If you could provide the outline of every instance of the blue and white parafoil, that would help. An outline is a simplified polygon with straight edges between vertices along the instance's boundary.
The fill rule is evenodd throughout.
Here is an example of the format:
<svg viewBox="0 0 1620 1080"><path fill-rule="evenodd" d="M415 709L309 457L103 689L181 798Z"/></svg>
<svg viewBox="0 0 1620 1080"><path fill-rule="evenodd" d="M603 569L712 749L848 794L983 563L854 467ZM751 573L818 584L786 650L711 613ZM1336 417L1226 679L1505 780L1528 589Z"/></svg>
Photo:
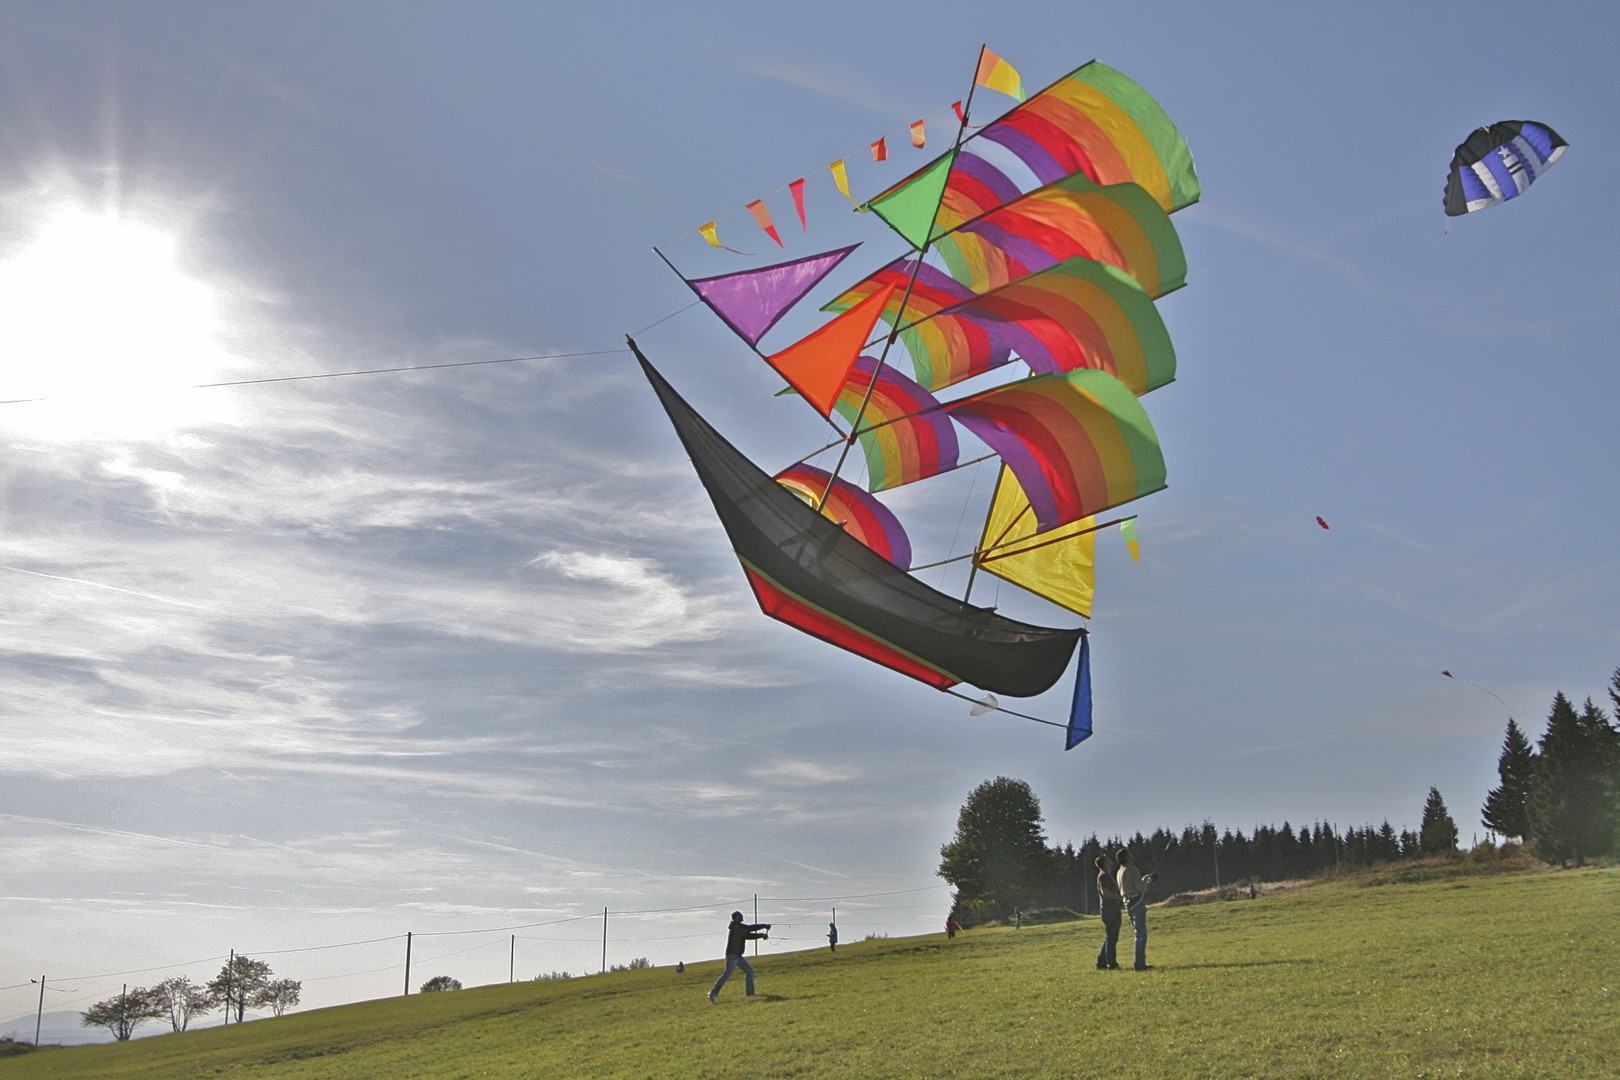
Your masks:
<svg viewBox="0 0 1620 1080"><path fill-rule="evenodd" d="M1567 143L1548 126L1533 121L1503 121L1474 131L1456 150L1452 159L1444 203L1447 216L1458 216L1497 205L1524 192L1567 149Z"/></svg>

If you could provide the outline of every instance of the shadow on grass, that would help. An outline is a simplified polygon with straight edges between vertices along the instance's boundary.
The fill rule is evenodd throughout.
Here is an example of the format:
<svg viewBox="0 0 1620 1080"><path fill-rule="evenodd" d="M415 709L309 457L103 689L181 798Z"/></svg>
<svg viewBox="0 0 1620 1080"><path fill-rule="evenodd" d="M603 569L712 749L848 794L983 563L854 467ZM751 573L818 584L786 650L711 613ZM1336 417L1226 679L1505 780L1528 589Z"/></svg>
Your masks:
<svg viewBox="0 0 1620 1080"><path fill-rule="evenodd" d="M1155 964L1156 969L1165 970L1240 969L1292 965L1310 965L1318 962L1313 958L1294 958L1288 959L1176 964L1163 967Z"/></svg>

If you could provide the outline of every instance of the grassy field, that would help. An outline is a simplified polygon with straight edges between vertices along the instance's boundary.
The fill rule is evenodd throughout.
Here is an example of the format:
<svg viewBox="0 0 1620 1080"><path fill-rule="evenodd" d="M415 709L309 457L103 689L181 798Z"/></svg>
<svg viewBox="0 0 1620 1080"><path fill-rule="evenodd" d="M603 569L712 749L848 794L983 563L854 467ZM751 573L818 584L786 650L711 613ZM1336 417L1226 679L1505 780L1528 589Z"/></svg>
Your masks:
<svg viewBox="0 0 1620 1080"><path fill-rule="evenodd" d="M1407 882L1344 880L1243 900L1152 910L1149 973L1095 971L1098 921L851 944L838 950L761 957L757 998L743 998L740 977L728 984L717 1006L703 999L718 963L618 973L570 981L526 983L370 1002L129 1043L53 1049L0 1060L0 1079L241 1077L313 1080L509 1078L932 1078L1459 1077L1614 1077L1620 1074L1620 869L1589 869Z"/></svg>

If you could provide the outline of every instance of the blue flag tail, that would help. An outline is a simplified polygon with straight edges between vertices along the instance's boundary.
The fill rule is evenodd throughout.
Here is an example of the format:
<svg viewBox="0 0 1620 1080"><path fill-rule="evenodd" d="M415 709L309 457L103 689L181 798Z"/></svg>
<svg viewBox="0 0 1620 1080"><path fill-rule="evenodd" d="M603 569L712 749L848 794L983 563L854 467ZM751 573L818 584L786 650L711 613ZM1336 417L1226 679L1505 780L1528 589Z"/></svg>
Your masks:
<svg viewBox="0 0 1620 1080"><path fill-rule="evenodd" d="M1082 635L1079 645L1079 660L1070 718L1067 726L1065 750L1072 749L1092 734L1092 693L1089 657L1089 635Z"/></svg>

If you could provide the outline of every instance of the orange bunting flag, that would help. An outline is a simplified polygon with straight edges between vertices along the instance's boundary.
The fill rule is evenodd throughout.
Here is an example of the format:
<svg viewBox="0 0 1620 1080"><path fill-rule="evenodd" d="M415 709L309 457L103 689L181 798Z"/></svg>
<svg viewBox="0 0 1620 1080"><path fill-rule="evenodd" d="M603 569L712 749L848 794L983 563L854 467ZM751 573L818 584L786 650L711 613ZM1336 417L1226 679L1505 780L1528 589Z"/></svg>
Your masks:
<svg viewBox="0 0 1620 1080"><path fill-rule="evenodd" d="M886 160L888 156L885 137L876 141L871 144L871 151L874 162L881 162Z"/></svg>
<svg viewBox="0 0 1620 1080"><path fill-rule="evenodd" d="M768 210L763 200L757 200L748 204L746 208L750 211L759 225L773 241L777 243L779 247L784 245L777 232L772 221Z"/></svg>
<svg viewBox="0 0 1620 1080"><path fill-rule="evenodd" d="M844 159L841 159L830 164L829 168L838 189L858 210L862 209L859 204L853 198L850 193L848 177Z"/></svg>
<svg viewBox="0 0 1620 1080"><path fill-rule="evenodd" d="M976 84L1007 94L1022 102L1026 99L1020 74L1009 64L986 47L982 51L980 62L975 78Z"/></svg>
<svg viewBox="0 0 1620 1080"><path fill-rule="evenodd" d="M804 198L804 192L806 181L803 177L789 184L790 190L798 217L801 222L802 231L808 232L807 219Z"/></svg>
<svg viewBox="0 0 1620 1080"><path fill-rule="evenodd" d="M960 124L966 125L966 117L962 107L962 103L960 100L952 103L952 108Z"/></svg>
<svg viewBox="0 0 1620 1080"><path fill-rule="evenodd" d="M699 232L709 244L717 248L723 247L717 237L717 222L711 222L699 227Z"/></svg>
<svg viewBox="0 0 1620 1080"><path fill-rule="evenodd" d="M828 417L884 307L897 287L897 283L892 282L795 344L765 359L808 401L824 416Z"/></svg>
<svg viewBox="0 0 1620 1080"><path fill-rule="evenodd" d="M918 120L910 125L910 134L913 147L922 148L925 144L925 120Z"/></svg>

